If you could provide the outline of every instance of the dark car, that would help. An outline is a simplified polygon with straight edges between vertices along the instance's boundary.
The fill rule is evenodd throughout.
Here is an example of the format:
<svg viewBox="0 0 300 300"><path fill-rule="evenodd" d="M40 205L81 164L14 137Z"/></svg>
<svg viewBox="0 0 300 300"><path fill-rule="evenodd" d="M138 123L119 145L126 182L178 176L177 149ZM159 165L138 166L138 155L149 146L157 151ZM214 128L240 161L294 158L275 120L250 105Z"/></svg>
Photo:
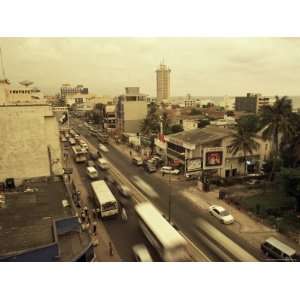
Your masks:
<svg viewBox="0 0 300 300"><path fill-rule="evenodd" d="M149 173L153 173L157 171L157 170L156 166L152 163L146 162L144 165L144 170Z"/></svg>

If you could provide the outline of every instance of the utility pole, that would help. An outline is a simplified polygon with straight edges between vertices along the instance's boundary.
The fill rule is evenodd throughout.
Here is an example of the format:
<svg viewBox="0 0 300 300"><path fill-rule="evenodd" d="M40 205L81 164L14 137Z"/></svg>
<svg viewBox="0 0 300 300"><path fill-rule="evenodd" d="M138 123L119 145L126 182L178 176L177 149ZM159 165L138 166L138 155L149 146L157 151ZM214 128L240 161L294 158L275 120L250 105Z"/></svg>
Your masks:
<svg viewBox="0 0 300 300"><path fill-rule="evenodd" d="M168 180L169 186L169 200L168 215L169 223L171 223L171 201L172 197L171 182L171 174L169 174L169 182Z"/></svg>

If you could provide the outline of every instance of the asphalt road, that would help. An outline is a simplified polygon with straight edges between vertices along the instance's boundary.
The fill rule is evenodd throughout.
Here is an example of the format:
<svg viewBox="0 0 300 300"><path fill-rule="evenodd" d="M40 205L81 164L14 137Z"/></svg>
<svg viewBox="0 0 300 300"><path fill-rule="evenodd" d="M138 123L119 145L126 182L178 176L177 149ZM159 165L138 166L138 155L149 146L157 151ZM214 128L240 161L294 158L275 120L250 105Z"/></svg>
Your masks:
<svg viewBox="0 0 300 300"><path fill-rule="evenodd" d="M114 185L108 183L109 186L112 192L119 201L125 207L128 218L128 221L123 221L119 213L117 217L102 219L103 223L117 250L119 255L123 261L128 262L134 261L134 255L133 257L132 247L137 244L142 244L146 245L154 261L161 261L156 252L146 238L140 229L138 223L133 207L132 200L124 197L120 194ZM92 192L90 183L91 181L88 177L86 173L86 163L77 163L76 165L80 175L90 195L92 195ZM100 179L104 179L107 171L102 171L98 169Z"/></svg>
<svg viewBox="0 0 300 300"><path fill-rule="evenodd" d="M260 260L262 259L261 253L244 239L229 230L225 226L208 214L208 212L196 210L192 205L189 200L179 193L183 186L194 184L191 182L172 183L170 188L169 184L158 176L146 173L143 168L134 166L131 162L129 158L112 145L107 145L109 152L105 153L105 157L115 165L121 173L134 183L133 176L137 176L153 188L159 196L150 199L168 218L169 202L169 196L171 192L171 219L178 229L184 233L193 243L213 261L223 261L223 259L220 255L204 242L194 224L195 220L198 218L203 218L248 252ZM81 126L78 131L97 147L98 143L97 139L89 134L87 128ZM78 125L80 121L75 120L75 124ZM140 189L140 185L136 187ZM149 194L145 196L149 198Z"/></svg>

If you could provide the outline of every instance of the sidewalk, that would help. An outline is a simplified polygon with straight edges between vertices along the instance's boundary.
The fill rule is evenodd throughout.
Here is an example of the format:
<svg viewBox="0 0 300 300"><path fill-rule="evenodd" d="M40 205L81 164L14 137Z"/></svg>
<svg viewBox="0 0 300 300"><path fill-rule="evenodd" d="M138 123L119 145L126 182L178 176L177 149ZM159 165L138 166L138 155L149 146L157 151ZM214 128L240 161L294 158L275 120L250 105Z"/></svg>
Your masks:
<svg viewBox="0 0 300 300"><path fill-rule="evenodd" d="M73 168L73 175L72 173L71 178L76 188L76 190L80 192L80 200L81 208L88 207L88 214L91 221L90 224L90 228L84 230L89 230L93 242L98 244L94 247L94 251L96 256L96 261L113 262L117 262L122 261L118 254L116 249L107 232L102 222L99 218L94 219L92 215L92 210L93 206L88 200L88 192L84 183L83 183L79 173L77 169L77 165L70 156L68 163L68 167L69 166ZM96 231L96 235L92 235L91 230L91 224L95 221L97 222ZM111 242L113 251L113 256L110 255L109 242ZM76 207L78 216L80 217L81 209Z"/></svg>
<svg viewBox="0 0 300 300"><path fill-rule="evenodd" d="M183 196L190 200L196 209L208 210L209 206L214 205L219 205L223 207L227 210L234 216L235 220L234 224L224 226L244 238L249 242L253 244L256 248L260 248L261 243L266 239L271 236L275 237L282 241L287 243L292 246L297 250L300 251L300 246L296 243L285 236L281 234L274 229L267 226L255 220L249 216L244 212L235 207L228 204L224 201L219 199L219 192L218 190L207 192L203 192L199 190L197 186L193 186L186 189L181 192Z"/></svg>

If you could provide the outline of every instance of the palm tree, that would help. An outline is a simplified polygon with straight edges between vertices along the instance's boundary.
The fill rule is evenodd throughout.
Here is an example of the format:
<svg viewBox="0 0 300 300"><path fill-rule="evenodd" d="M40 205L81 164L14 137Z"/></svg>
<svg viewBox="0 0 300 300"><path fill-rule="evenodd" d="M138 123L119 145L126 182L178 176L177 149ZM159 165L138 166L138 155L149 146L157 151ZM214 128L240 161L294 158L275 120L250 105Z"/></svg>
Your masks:
<svg viewBox="0 0 300 300"><path fill-rule="evenodd" d="M246 159L248 154L252 155L253 154L253 150L257 150L259 145L255 140L255 133L245 130L243 126L239 126L237 132L231 136L233 137L232 142L229 146L230 148L230 152L234 155L241 151L243 154L243 160L245 165L244 174L245 175L246 175L247 169Z"/></svg>
<svg viewBox="0 0 300 300"><path fill-rule="evenodd" d="M276 163L279 158L279 151L280 139L290 139L295 131L294 126L292 120L292 111L291 100L285 96L280 98L276 95L276 101L273 106L267 106L263 107L261 115L261 121L264 128L262 133L264 139L269 139L272 141L273 161L272 166L272 170L270 174L270 178L273 178L275 173Z"/></svg>

